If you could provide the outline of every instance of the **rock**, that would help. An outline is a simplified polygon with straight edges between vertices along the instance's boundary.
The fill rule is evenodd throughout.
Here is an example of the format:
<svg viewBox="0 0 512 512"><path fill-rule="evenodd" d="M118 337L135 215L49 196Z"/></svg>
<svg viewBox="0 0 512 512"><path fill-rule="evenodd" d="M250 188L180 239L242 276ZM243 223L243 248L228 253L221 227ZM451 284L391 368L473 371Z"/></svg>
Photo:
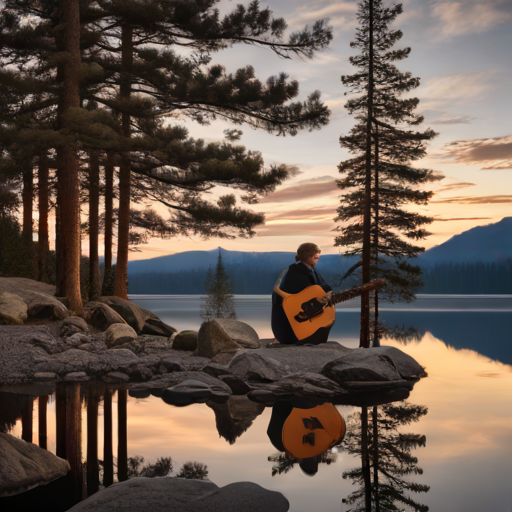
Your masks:
<svg viewBox="0 0 512 512"><path fill-rule="evenodd" d="M371 349L374 354L388 358L404 380L415 380L428 376L424 368L413 358L395 347L387 346L383 346L377 347Z"/></svg>
<svg viewBox="0 0 512 512"><path fill-rule="evenodd" d="M64 378L65 381L72 382L81 382L91 380L91 376L90 378L85 372L72 372L67 374Z"/></svg>
<svg viewBox="0 0 512 512"><path fill-rule="evenodd" d="M222 375L230 375L230 373L227 367L227 366L213 362L209 362L203 369L204 372L214 377L218 377Z"/></svg>
<svg viewBox="0 0 512 512"><path fill-rule="evenodd" d="M129 392L129 396L134 398L141 399L147 398L151 396L150 390L142 389L139 390L137 389L134 390L130 390Z"/></svg>
<svg viewBox="0 0 512 512"><path fill-rule="evenodd" d="M107 383L126 383L130 380L129 376L124 373L120 372L110 372L108 373L102 377L102 380Z"/></svg>
<svg viewBox="0 0 512 512"><path fill-rule="evenodd" d="M201 381L194 379L187 379L178 384L165 389L162 394L162 398L166 403L179 406L189 405L193 403L205 403L212 394L212 391L209 385Z"/></svg>
<svg viewBox="0 0 512 512"><path fill-rule="evenodd" d="M233 483L220 488L213 483L208 481L192 480L171 477L167 478L134 478L124 482L115 484L94 495L72 507L68 512L123 512L129 510L136 510L140 512L274 512L285 512L289 510L289 503L281 493L267 490L254 483L248 482Z"/></svg>
<svg viewBox="0 0 512 512"><path fill-rule="evenodd" d="M127 324L131 326L135 330L137 334L141 334L147 319L149 316L148 311L127 300L117 297L109 296L107 297L100 297L99 301L106 304L121 316Z"/></svg>
<svg viewBox="0 0 512 512"><path fill-rule="evenodd" d="M0 324L15 325L21 325L28 319L27 310L27 306L23 298L18 295L8 292L0 292Z"/></svg>
<svg viewBox="0 0 512 512"><path fill-rule="evenodd" d="M0 277L0 292L5 291L18 294L25 299L25 292L31 293L35 291L49 295L54 296L56 292L56 286L26 278L12 277Z"/></svg>
<svg viewBox="0 0 512 512"><path fill-rule="evenodd" d="M68 462L37 446L5 433L0 433L0 497L11 496L48 483L67 474L70 469Z"/></svg>
<svg viewBox="0 0 512 512"><path fill-rule="evenodd" d="M107 329L106 334L107 338L106 339L107 346L110 348L125 344L134 341L137 336L137 334L133 328L128 325L124 324L119 324L117 323L112 325Z"/></svg>
<svg viewBox="0 0 512 512"><path fill-rule="evenodd" d="M321 373L327 377L341 385L347 381L354 381L358 382L371 381L396 381L401 380L401 376L390 361L388 357L375 353L374 349L363 349L355 349L350 353L326 364Z"/></svg>
<svg viewBox="0 0 512 512"><path fill-rule="evenodd" d="M204 357L200 357L192 356L193 357L184 358L183 363L185 370L192 371L202 371L205 366L210 363L209 359Z"/></svg>
<svg viewBox="0 0 512 512"><path fill-rule="evenodd" d="M63 320L71 315L65 305L56 298L52 296L37 292L25 292L24 298L27 304L28 310L28 316L29 320Z"/></svg>
<svg viewBox="0 0 512 512"><path fill-rule="evenodd" d="M181 356L175 355L170 356L162 357L162 363L165 367L168 372L180 372L185 370L184 362Z"/></svg>
<svg viewBox="0 0 512 512"><path fill-rule="evenodd" d="M197 348L195 354L196 355L212 359L217 353L227 350L236 349L240 348L240 345L231 339L231 338L222 326L217 320L211 320L202 324L199 330Z"/></svg>
<svg viewBox="0 0 512 512"><path fill-rule="evenodd" d="M65 319L64 319L60 326L59 331L59 336L64 337L68 337L73 335L77 333L83 333L87 332L88 328L87 322L83 318L74 316L71 316Z"/></svg>
<svg viewBox="0 0 512 512"><path fill-rule="evenodd" d="M52 381L57 379L57 374L53 372L38 372L40 373L35 373L33 377L34 377L35 380L48 381Z"/></svg>
<svg viewBox="0 0 512 512"><path fill-rule="evenodd" d="M248 386L244 381L237 377L228 373L227 375L221 375L217 378L229 386L234 395L245 395L251 391L251 387Z"/></svg>
<svg viewBox="0 0 512 512"><path fill-rule="evenodd" d="M183 371L170 374L166 374L151 381L133 385L130 389L136 391L144 389L147 389L151 391L157 389L167 389L188 380L199 381L209 386L212 394L211 397L218 400L227 400L232 393L230 389L226 384L215 378L202 372L190 371Z"/></svg>
<svg viewBox="0 0 512 512"><path fill-rule="evenodd" d="M106 304L98 301L91 301L84 306L84 313L86 321L94 327L102 331L107 330L111 325L119 323L122 324L126 324L125 320L113 309Z"/></svg>
<svg viewBox="0 0 512 512"><path fill-rule="evenodd" d="M271 382L279 380L286 374L278 361L276 364L272 361L261 356L254 351L247 351L232 360L228 367L229 372L244 381L255 382Z"/></svg>
<svg viewBox="0 0 512 512"><path fill-rule="evenodd" d="M53 354L60 353L64 347L54 338L48 335L44 334L37 333L37 334L27 336L20 340L21 342L25 343L29 343L35 346L42 348L45 352L49 354Z"/></svg>
<svg viewBox="0 0 512 512"><path fill-rule="evenodd" d="M198 342L198 332L191 330L186 330L178 333L175 337L173 341L173 349L176 350L188 351L192 351L196 350Z"/></svg>
<svg viewBox="0 0 512 512"><path fill-rule="evenodd" d="M260 342L259 337L255 330L249 325L243 322L231 319L227 319L220 318L214 320L226 333L230 337L232 341L245 348L250 348L255 349L260 348Z"/></svg>
<svg viewBox="0 0 512 512"><path fill-rule="evenodd" d="M68 345L74 347L78 347L89 342L89 337L83 333L79 332L76 333L66 338L65 341L66 345Z"/></svg>
<svg viewBox="0 0 512 512"><path fill-rule="evenodd" d="M178 331L176 329L166 324L162 321L155 315L150 312L147 313L151 313L146 320L142 329L141 334L153 335L169 337Z"/></svg>

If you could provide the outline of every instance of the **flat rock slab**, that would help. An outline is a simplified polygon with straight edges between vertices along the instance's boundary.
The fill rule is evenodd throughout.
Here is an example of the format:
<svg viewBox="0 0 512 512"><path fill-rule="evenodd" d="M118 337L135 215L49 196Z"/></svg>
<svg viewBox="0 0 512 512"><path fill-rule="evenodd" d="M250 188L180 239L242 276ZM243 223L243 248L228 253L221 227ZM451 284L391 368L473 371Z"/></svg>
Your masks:
<svg viewBox="0 0 512 512"><path fill-rule="evenodd" d="M124 482L113 485L71 508L68 512L125 512L129 510L140 512L283 512L289 511L289 503L281 493L267 490L252 482L237 482L220 488L211 482L173 478L135 478Z"/></svg>
<svg viewBox="0 0 512 512"><path fill-rule="evenodd" d="M0 433L0 497L10 496L24 492L30 489L50 482L67 474L70 469L69 463L65 460L55 456L50 452L30 443L28 443L9 434Z"/></svg>

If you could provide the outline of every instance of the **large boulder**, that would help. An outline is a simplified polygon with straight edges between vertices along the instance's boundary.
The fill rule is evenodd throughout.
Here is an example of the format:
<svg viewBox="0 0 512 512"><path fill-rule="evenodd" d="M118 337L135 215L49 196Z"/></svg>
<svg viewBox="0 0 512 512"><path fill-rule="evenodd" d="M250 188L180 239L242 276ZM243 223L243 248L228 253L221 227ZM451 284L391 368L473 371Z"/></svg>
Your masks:
<svg viewBox="0 0 512 512"><path fill-rule="evenodd" d="M50 482L67 474L70 469L68 462L37 446L5 433L0 433L0 497L10 496L24 492L30 489Z"/></svg>
<svg viewBox="0 0 512 512"><path fill-rule="evenodd" d="M142 329L141 334L146 335L152 335L169 337L176 333L177 329L166 324L155 315L151 312L146 310L148 314L148 316Z"/></svg>
<svg viewBox="0 0 512 512"><path fill-rule="evenodd" d="M62 320L70 316L70 313L64 304L54 297L43 293L35 292L24 292L24 298L27 304L29 320Z"/></svg>
<svg viewBox="0 0 512 512"><path fill-rule="evenodd" d="M383 346L377 347L371 349L373 353L386 358L391 362L403 379L410 380L417 380L427 376L425 369L413 358L395 347L387 346Z"/></svg>
<svg viewBox="0 0 512 512"><path fill-rule="evenodd" d="M270 360L263 357L255 352L249 351L233 359L228 367L229 372L242 380L246 382L271 382L279 380L286 374L285 370L279 362Z"/></svg>
<svg viewBox="0 0 512 512"><path fill-rule="evenodd" d="M85 320L91 325L99 330L104 331L112 325L117 323L122 324L126 324L125 320L116 311L106 304L98 301L91 301L85 305L84 312Z"/></svg>
<svg viewBox="0 0 512 512"><path fill-rule="evenodd" d="M254 483L248 482L233 483L220 488L212 482L177 478L134 478L127 481L115 484L79 503L67 512L124 512L128 510L136 510L140 512L266 512L285 512L289 510L289 504L287 500L281 493L267 490Z"/></svg>
<svg viewBox="0 0 512 512"><path fill-rule="evenodd" d="M110 348L129 343L133 341L137 338L137 334L133 328L129 325L116 323L111 325L106 332L106 342L108 347Z"/></svg>
<svg viewBox="0 0 512 512"><path fill-rule="evenodd" d="M62 321L59 330L59 335L62 337L69 337L77 333L83 333L87 332L88 328L87 322L83 318L75 316L70 316Z"/></svg>
<svg viewBox="0 0 512 512"><path fill-rule="evenodd" d="M355 349L347 355L326 364L322 371L322 374L340 384L347 382L362 382L367 381L371 382L386 381L399 381L403 379L387 356L377 353L373 348L367 349L364 348L360 349Z"/></svg>
<svg viewBox="0 0 512 512"><path fill-rule="evenodd" d="M219 327L228 335L230 339L242 347L247 348L256 349L260 347L260 342L259 337L255 330L249 325L243 322L231 319L218 318L214 320Z"/></svg>
<svg viewBox="0 0 512 512"><path fill-rule="evenodd" d="M175 337L173 341L173 349L177 350L186 351L193 351L197 349L198 341L198 332L191 330L185 330L178 333Z"/></svg>
<svg viewBox="0 0 512 512"><path fill-rule="evenodd" d="M241 346L231 338L217 318L203 323L199 329L197 347L195 354L203 357L212 358L220 352L239 349Z"/></svg>
<svg viewBox="0 0 512 512"><path fill-rule="evenodd" d="M24 323L28 316L27 313L27 306L23 298L18 295L8 292L0 292L0 324L15 325L20 325Z"/></svg>

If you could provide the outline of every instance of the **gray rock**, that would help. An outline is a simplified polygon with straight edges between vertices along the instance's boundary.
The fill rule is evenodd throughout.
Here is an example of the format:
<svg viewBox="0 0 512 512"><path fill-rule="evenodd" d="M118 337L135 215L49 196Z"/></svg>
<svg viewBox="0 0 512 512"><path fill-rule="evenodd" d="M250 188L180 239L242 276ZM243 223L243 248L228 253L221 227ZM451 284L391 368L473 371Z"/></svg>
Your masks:
<svg viewBox="0 0 512 512"><path fill-rule="evenodd" d="M263 357L255 351L247 351L232 360L228 367L229 372L244 381L253 382L271 382L279 380L285 375L285 370L279 362L275 363L268 358Z"/></svg>
<svg viewBox="0 0 512 512"><path fill-rule="evenodd" d="M424 368L413 358L395 347L387 346L383 346L377 347L371 349L374 354L388 358L404 380L415 380L428 376Z"/></svg>
<svg viewBox="0 0 512 512"><path fill-rule="evenodd" d="M124 373L120 372L110 372L108 373L102 377L102 380L107 383L126 383L130 380L129 376Z"/></svg>
<svg viewBox="0 0 512 512"><path fill-rule="evenodd" d="M137 334L133 328L128 325L116 323L112 325L107 329L106 334L106 342L108 347L110 348L129 343L133 341L137 338Z"/></svg>
<svg viewBox="0 0 512 512"><path fill-rule="evenodd" d="M28 312L28 318L33 321L36 320L62 320L70 316L70 313L64 304L54 297L43 293L35 292L25 292L24 298L27 304Z"/></svg>
<svg viewBox="0 0 512 512"><path fill-rule="evenodd" d="M213 362L209 362L203 369L204 372L214 377L218 377L222 375L226 375L230 374L230 373L227 366Z"/></svg>
<svg viewBox="0 0 512 512"><path fill-rule="evenodd" d="M177 350L188 351L192 351L196 350L198 342L198 332L191 330L185 330L180 332L174 337L173 344L173 349Z"/></svg>
<svg viewBox="0 0 512 512"><path fill-rule="evenodd" d="M231 338L222 326L217 320L211 320L202 324L199 331L197 348L195 354L202 357L212 358L217 354L222 351L240 348L240 345L231 339Z"/></svg>
<svg viewBox="0 0 512 512"><path fill-rule="evenodd" d="M183 363L185 370L192 371L201 371L206 365L210 363L210 359L203 357L193 356L191 357L187 357L183 359Z"/></svg>
<svg viewBox="0 0 512 512"><path fill-rule="evenodd" d="M89 337L83 333L81 332L75 332L77 333L73 334L65 339L65 344L74 347L78 347L86 343L88 343L89 339Z"/></svg>
<svg viewBox="0 0 512 512"><path fill-rule="evenodd" d="M5 291L0 293L0 324L13 325L22 325L27 319L27 306L23 298L18 295Z"/></svg>
<svg viewBox="0 0 512 512"><path fill-rule="evenodd" d="M42 348L46 353L51 354L55 354L61 352L64 348L62 344L57 340L51 336L44 334L40 334L38 333L31 336L24 337L21 342L25 343L29 343L34 346Z"/></svg>
<svg viewBox="0 0 512 512"><path fill-rule="evenodd" d="M116 311L106 304L98 301L91 301L85 305L84 310L85 318L89 324L98 329L104 331L112 325L117 323L126 324L125 320Z"/></svg>
<svg viewBox="0 0 512 512"><path fill-rule="evenodd" d="M228 374L218 376L219 380L220 380L229 386L234 395L245 395L251 391L251 387L241 379L233 375Z"/></svg>
<svg viewBox="0 0 512 512"><path fill-rule="evenodd" d="M162 398L166 403L181 406L188 405L194 403L205 403L212 394L212 391L209 385L196 379L187 379L177 384L165 389L162 394Z"/></svg>
<svg viewBox="0 0 512 512"><path fill-rule="evenodd" d="M48 381L52 381L57 379L57 374L53 372L38 372L40 373L35 373L33 377L34 377L35 380Z"/></svg>
<svg viewBox="0 0 512 512"><path fill-rule="evenodd" d="M75 316L70 316L62 321L59 330L59 336L64 337L68 337L73 335L77 333L83 333L87 332L88 328L87 322L83 318Z"/></svg>
<svg viewBox="0 0 512 512"><path fill-rule="evenodd" d="M185 370L184 360L180 355L173 355L162 357L162 363L165 367L168 372L180 372Z"/></svg>
<svg viewBox="0 0 512 512"><path fill-rule="evenodd" d="M342 385L347 381L354 381L358 382L371 381L396 381L401 380L401 376L387 357L374 352L374 349L355 349L347 355L326 364L321 373L332 380Z"/></svg>
<svg viewBox="0 0 512 512"><path fill-rule="evenodd" d="M245 348L249 348L256 349L260 347L260 342L259 337L255 330L249 325L243 322L231 319L226 319L220 318L214 320L226 333L232 341Z"/></svg>
<svg viewBox="0 0 512 512"><path fill-rule="evenodd" d="M37 446L5 433L0 433L0 497L11 496L48 483L67 474L70 469L68 462Z"/></svg>
<svg viewBox="0 0 512 512"><path fill-rule="evenodd" d="M190 371L183 371L170 374L166 374L151 381L133 385L130 389L136 391L144 389L154 390L155 389L166 389L181 383L187 380L192 380L199 381L209 386L212 393L212 398L219 399L227 399L232 393L228 385L209 375L200 372Z"/></svg>
<svg viewBox="0 0 512 512"><path fill-rule="evenodd" d="M142 329L141 334L153 335L169 337L178 331L173 327L169 326L162 321L154 314L146 310L143 311L147 311L148 315Z"/></svg>
<svg viewBox="0 0 512 512"><path fill-rule="evenodd" d="M81 502L71 508L68 512L124 512L130 510L141 512L283 512L289 511L289 503L281 493L266 490L258 485L250 482L238 482L220 488L213 483L206 481L171 478L134 478L127 481L113 485Z"/></svg>
<svg viewBox="0 0 512 512"><path fill-rule="evenodd" d="M87 381L91 380L91 376L90 378L85 372L72 372L66 375L65 374L64 380L70 382L80 382Z"/></svg>

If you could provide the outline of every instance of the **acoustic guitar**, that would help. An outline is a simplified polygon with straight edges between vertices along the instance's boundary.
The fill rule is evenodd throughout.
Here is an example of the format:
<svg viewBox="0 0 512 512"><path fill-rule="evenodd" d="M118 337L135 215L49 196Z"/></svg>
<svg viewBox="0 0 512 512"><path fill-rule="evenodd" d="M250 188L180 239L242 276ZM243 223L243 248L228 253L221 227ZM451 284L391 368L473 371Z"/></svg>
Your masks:
<svg viewBox="0 0 512 512"><path fill-rule="evenodd" d="M320 285L312 285L297 294L290 294L283 291L276 285L273 290L283 298L282 306L295 335L301 344L309 343L318 344L326 342L330 331L335 321L335 304L355 298L363 293L380 289L386 284L385 279L376 279L366 284L336 293L330 292L326 293Z"/></svg>

